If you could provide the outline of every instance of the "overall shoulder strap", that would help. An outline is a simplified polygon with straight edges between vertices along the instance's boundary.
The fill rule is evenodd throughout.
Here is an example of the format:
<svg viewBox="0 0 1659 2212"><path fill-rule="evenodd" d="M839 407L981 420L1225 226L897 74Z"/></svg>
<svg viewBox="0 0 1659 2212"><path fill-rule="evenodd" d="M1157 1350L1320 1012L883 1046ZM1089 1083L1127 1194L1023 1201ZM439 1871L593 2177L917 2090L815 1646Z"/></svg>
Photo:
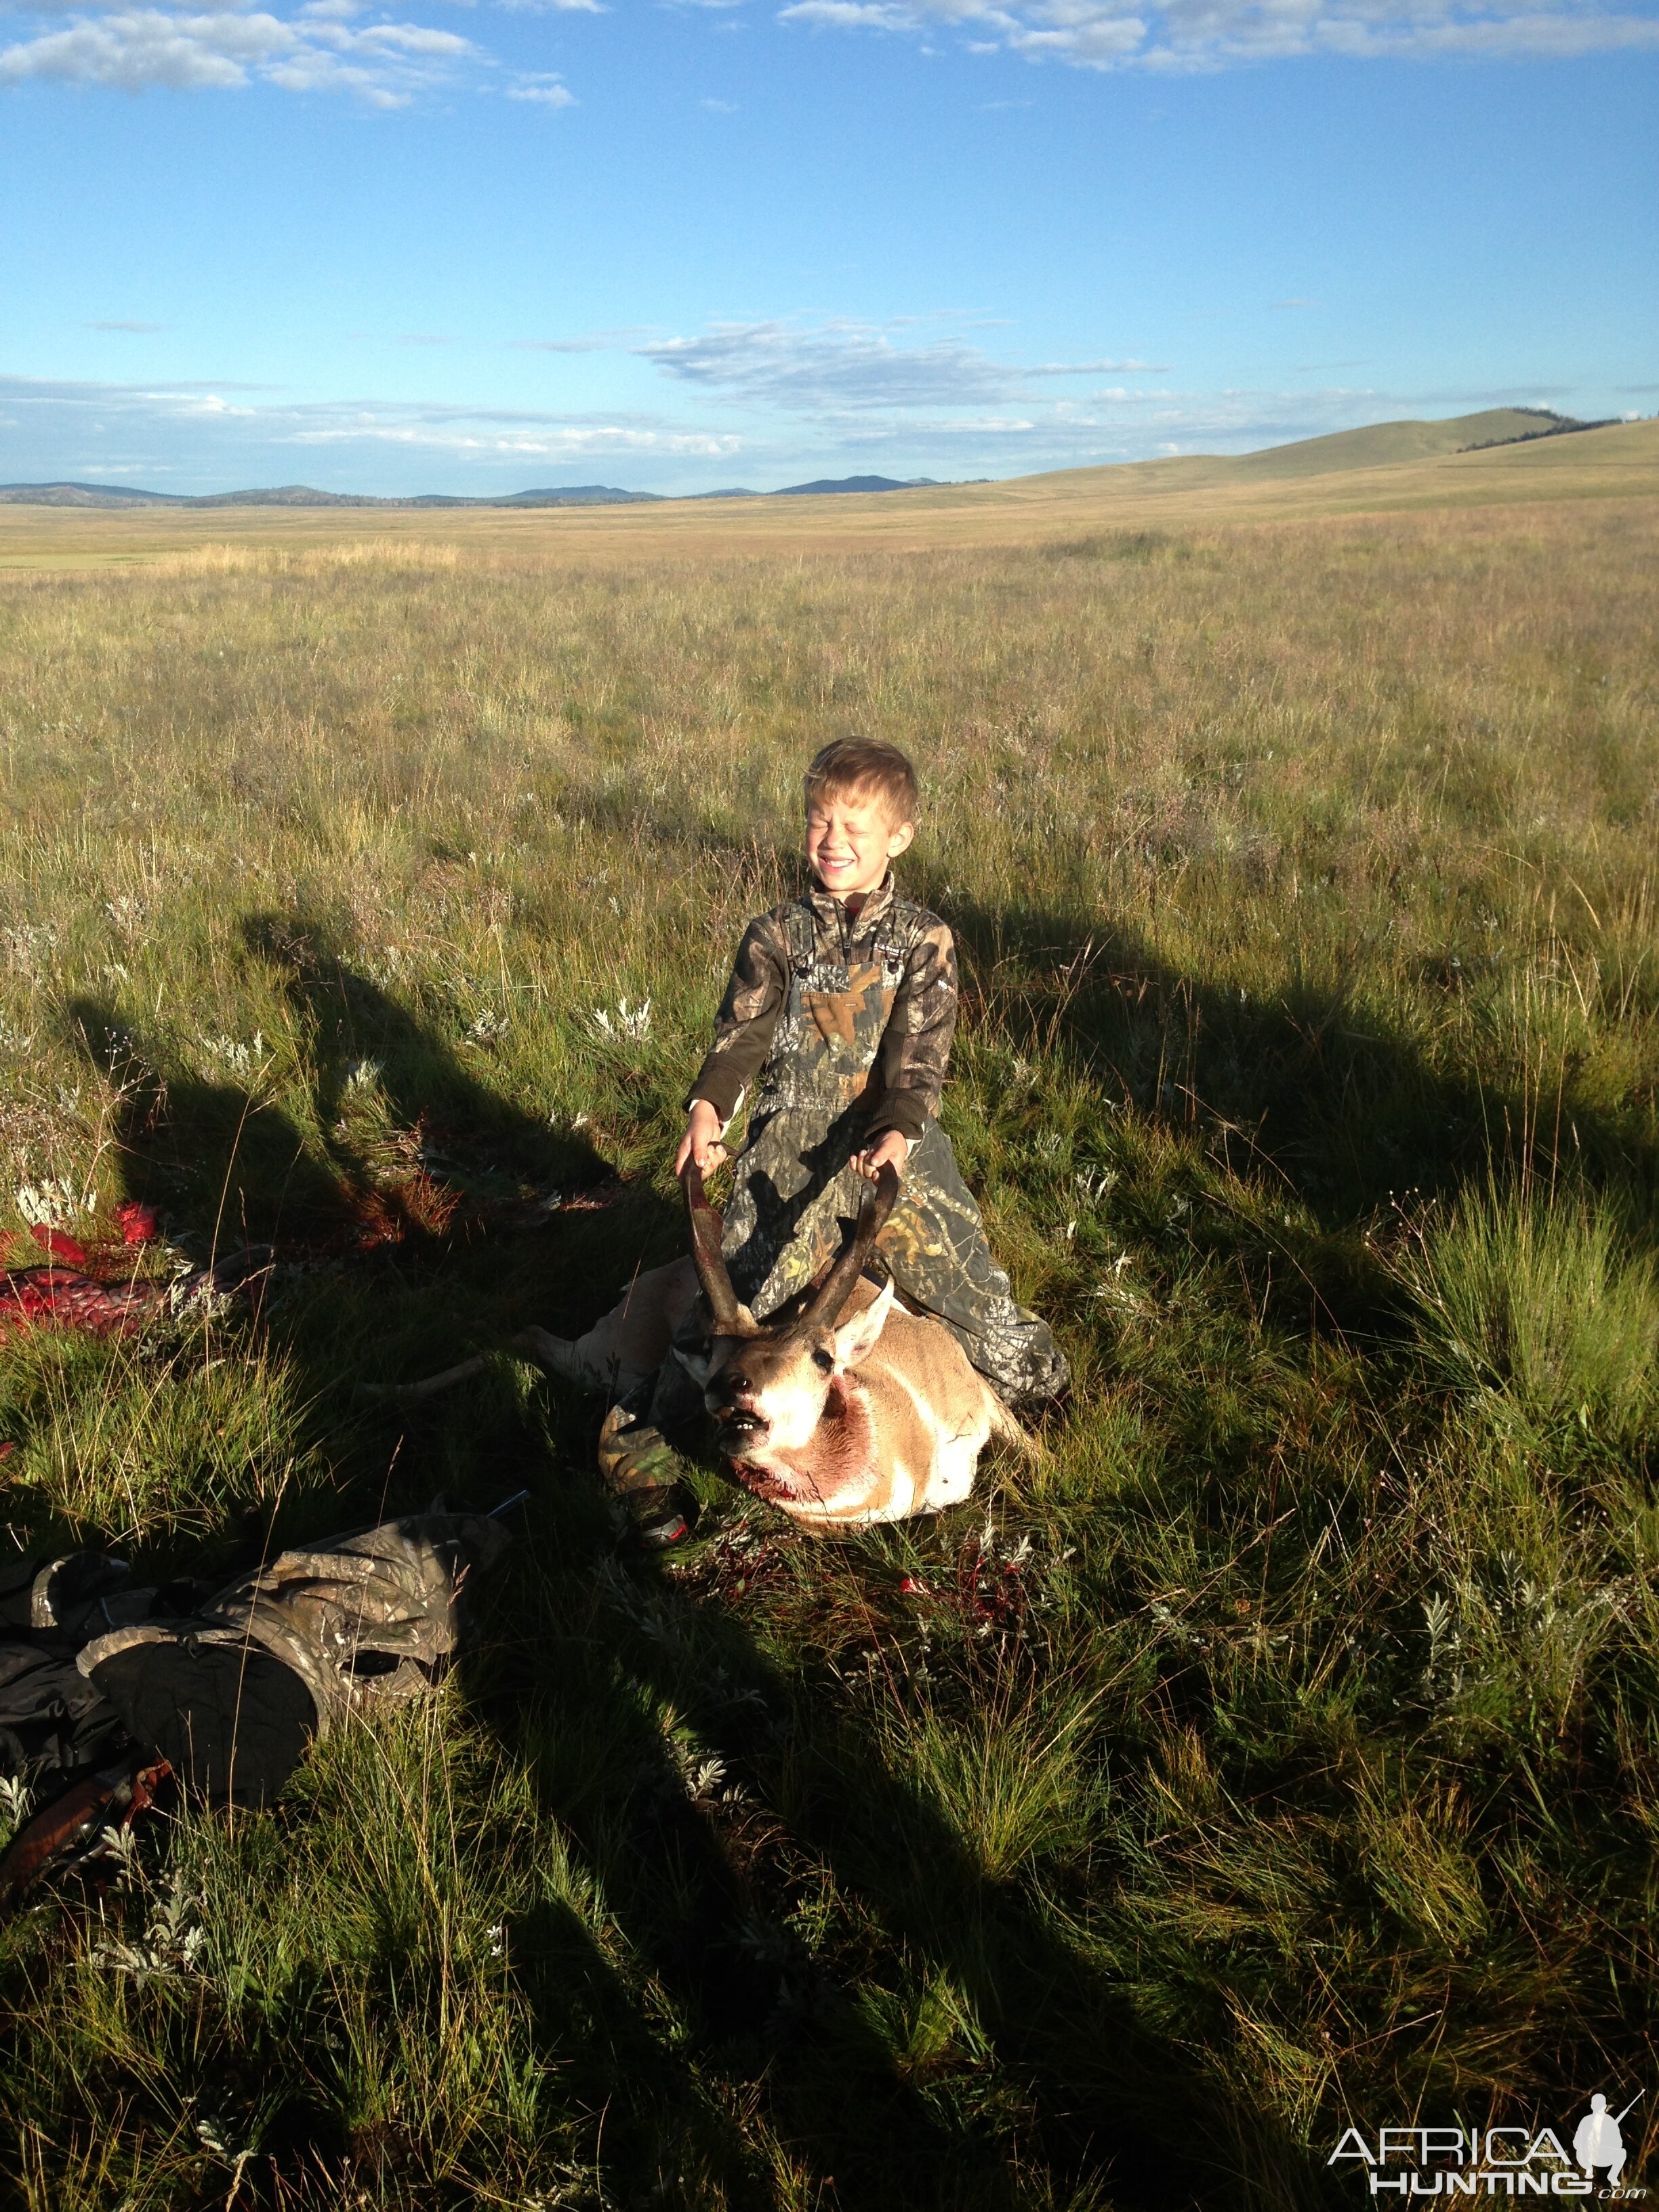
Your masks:
<svg viewBox="0 0 1659 2212"><path fill-rule="evenodd" d="M792 961L799 969L811 965L815 952L816 933L814 917L809 904L804 898L791 902L786 913L786 925Z"/></svg>
<svg viewBox="0 0 1659 2212"><path fill-rule="evenodd" d="M879 931L879 940L884 947L890 947L897 955L906 957L916 940L936 919L928 910L910 901L896 896Z"/></svg>

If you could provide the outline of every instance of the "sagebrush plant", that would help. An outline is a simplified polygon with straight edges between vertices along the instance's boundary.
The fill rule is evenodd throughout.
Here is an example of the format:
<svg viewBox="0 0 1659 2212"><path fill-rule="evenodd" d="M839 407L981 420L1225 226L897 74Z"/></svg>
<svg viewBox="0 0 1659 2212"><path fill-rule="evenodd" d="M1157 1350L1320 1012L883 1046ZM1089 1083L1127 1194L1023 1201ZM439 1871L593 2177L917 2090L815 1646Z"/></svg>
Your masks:
<svg viewBox="0 0 1659 2212"><path fill-rule="evenodd" d="M8 576L0 588L0 1202L21 1261L33 1224L97 1237L128 1197L158 1206L171 1266L274 1239L280 1264L258 1310L186 1315L120 1345L15 1333L0 1344L7 1540L44 1550L116 1542L145 1574L228 1575L278 1542L452 1496L532 1495L478 1647L438 1701L324 1743L270 1811L152 1821L105 1884L48 1893L0 1935L0 1999L12 2060L0 2158L21 2202L60 2212L125 2205L1312 2206L1353 2200L1325 2162L1342 2125L1571 2119L1598 2087L1624 2103L1649 2076L1659 1776L1655 1240L1659 654L1650 615L1659 517L1648 500L1078 536L1048 547L580 565L558 538L234 549L121 574ZM1036 1464L988 1460L973 1503L934 1522L814 1543L704 1473L697 1544L656 1565L625 1551L591 1469L599 1410L508 1359L404 1419L358 1395L541 1324L574 1331L681 1237L669 1166L686 1088L742 921L797 884L800 769L825 739L862 730L912 751L929 795L906 878L957 931L965 1002L945 1119L1021 1296L1054 1319L1076 1386ZM608 1211L536 1210L620 1177Z"/></svg>

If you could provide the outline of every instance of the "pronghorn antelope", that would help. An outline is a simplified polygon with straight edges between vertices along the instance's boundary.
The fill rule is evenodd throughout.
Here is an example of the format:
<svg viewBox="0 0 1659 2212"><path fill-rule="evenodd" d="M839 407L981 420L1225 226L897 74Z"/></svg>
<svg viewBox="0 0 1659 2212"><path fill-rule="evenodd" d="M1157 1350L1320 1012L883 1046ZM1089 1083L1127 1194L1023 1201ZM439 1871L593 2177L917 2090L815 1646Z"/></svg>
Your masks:
<svg viewBox="0 0 1659 2212"><path fill-rule="evenodd" d="M682 1178L690 1224L693 1256L638 1275L615 1308L580 1340L562 1340L536 1327L521 1331L511 1342L551 1371L589 1388L623 1391L660 1364L701 1285L713 1328L707 1354L674 1352L702 1386L719 1446L740 1483L814 1531L874 1523L939 1510L969 1497L979 1455L994 1434L1030 1453L1036 1449L941 1322L898 1306L890 1280L881 1290L860 1278L899 1193L899 1177L890 1164L863 1195L858 1221L820 1286L762 1322L738 1299L721 1253L721 1218L707 1199L696 1163L688 1162ZM481 1358L397 1393L404 1398L428 1394L480 1369Z"/></svg>
<svg viewBox="0 0 1659 2212"><path fill-rule="evenodd" d="M705 1404L716 1422L717 1442L741 1483L814 1530L861 1525L939 1510L969 1496L979 1455L994 1433L1030 1450L1030 1441L940 1322L897 1307L890 1279L880 1291L860 1278L900 1189L891 1165L864 1194L857 1224L821 1285L789 1310L759 1323L737 1298L720 1251L720 1218L707 1200L696 1164L688 1162L683 1180L690 1220L694 1261L713 1322L713 1339L708 1356L684 1362L704 1388Z"/></svg>

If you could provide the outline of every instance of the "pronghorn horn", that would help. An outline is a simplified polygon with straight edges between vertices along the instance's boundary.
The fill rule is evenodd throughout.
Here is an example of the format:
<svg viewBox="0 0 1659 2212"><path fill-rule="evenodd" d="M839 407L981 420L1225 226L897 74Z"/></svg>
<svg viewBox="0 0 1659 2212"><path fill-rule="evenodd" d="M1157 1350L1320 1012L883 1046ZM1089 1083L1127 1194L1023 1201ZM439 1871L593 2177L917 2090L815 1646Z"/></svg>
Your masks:
<svg viewBox="0 0 1659 2212"><path fill-rule="evenodd" d="M706 1197L701 1172L693 1158L689 1158L680 1176L687 1205L695 1264L718 1334L738 1334L741 1309L724 1261L721 1247L722 1218Z"/></svg>
<svg viewBox="0 0 1659 2212"><path fill-rule="evenodd" d="M802 1331L835 1325L868 1260L878 1237L898 1199L901 1186L897 1171L890 1163L884 1163L873 1186L865 1189L855 1229L799 1323Z"/></svg>

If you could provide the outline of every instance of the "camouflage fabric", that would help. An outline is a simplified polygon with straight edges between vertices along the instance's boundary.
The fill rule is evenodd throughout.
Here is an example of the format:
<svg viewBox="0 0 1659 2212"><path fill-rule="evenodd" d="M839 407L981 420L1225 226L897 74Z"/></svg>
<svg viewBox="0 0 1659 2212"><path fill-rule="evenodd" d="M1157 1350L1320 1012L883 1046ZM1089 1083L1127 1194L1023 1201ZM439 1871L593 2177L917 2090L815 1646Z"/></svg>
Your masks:
<svg viewBox="0 0 1659 2212"><path fill-rule="evenodd" d="M508 1548L508 1534L494 1517L433 1510L283 1554L214 1595L192 1615L124 1625L86 1644L76 1656L77 1670L116 1709L133 1741L159 1751L187 1784L215 1799L258 1804L274 1796L313 1738L326 1735L356 1712L429 1692L453 1661L465 1627L471 1583Z"/></svg>
<svg viewBox="0 0 1659 2212"><path fill-rule="evenodd" d="M901 1199L877 1244L902 1295L950 1327L974 1364L1011 1404L1052 1400L1065 1386L1067 1367L1045 1323L1012 1301L1008 1279L989 1254L978 1209L963 1182L936 1113L957 1010L954 954L948 927L933 915L893 895L890 878L854 916L821 892L760 919L746 933L713 1053L692 1094L731 1111L708 1085L708 1069L758 1074L746 1146L736 1164L722 1245L738 1295L763 1319L814 1280L839 1249L864 1188L850 1158L886 1128L913 1138ZM896 1093L921 1108L914 1127L891 1110Z"/></svg>
<svg viewBox="0 0 1659 2212"><path fill-rule="evenodd" d="M727 1122L759 1079L751 1120L776 1107L794 1104L817 1113L832 1096L844 1107L860 1103L866 1141L894 1129L915 1142L938 1109L958 1009L954 945L948 927L927 909L897 896L890 875L855 911L819 890L757 918L746 929L715 1026L715 1040L688 1099L706 1098Z"/></svg>

